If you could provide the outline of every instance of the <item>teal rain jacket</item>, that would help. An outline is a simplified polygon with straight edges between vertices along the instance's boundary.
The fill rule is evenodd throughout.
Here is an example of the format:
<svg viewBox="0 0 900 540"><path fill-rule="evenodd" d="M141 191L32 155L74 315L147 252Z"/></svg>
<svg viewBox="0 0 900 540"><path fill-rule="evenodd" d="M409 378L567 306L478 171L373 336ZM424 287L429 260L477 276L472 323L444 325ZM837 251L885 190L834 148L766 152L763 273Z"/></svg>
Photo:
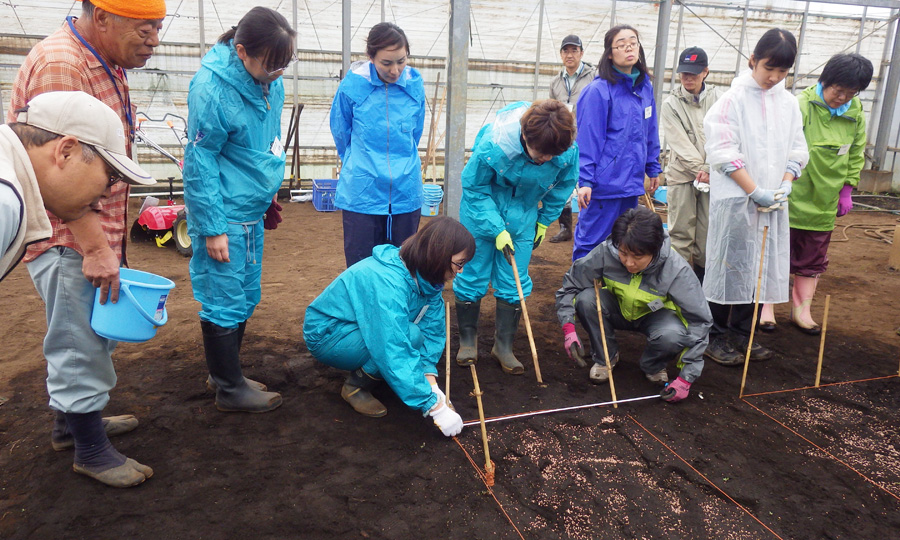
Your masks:
<svg viewBox="0 0 900 540"><path fill-rule="evenodd" d="M330 127L342 165L335 196L335 207L368 215L402 214L421 209L424 199L418 146L423 130L425 114L425 97L423 79L417 70L407 66L396 83L386 84L379 79L375 66L370 61L355 64L339 86L333 101L330 116Z"/></svg>
<svg viewBox="0 0 900 540"><path fill-rule="evenodd" d="M454 291L460 300L473 301L483 297L489 276L497 297L518 304L518 295L511 269L494 246L495 237L505 229L509 232L514 243L517 263L524 295L530 294L531 282L527 274L537 223L549 225L558 218L573 190L578 177L578 147L575 142L561 154L540 165L531 160L522 144L520 119L531 103L515 102L498 111L494 122L483 127L476 137L473 153L463 171L461 179L463 189L460 210L460 221L475 237L477 246L475 258L466 265L465 271L454 279Z"/></svg>
<svg viewBox="0 0 900 540"><path fill-rule="evenodd" d="M438 402L425 375L437 373L436 364L440 359L446 341L443 286L430 284L420 277L413 278L399 255L399 248L391 245L380 245L375 248L371 256L345 270L307 307L303 328L305 342L311 354L317 358L336 356L334 349L342 347L341 341L332 338L346 335L358 329L372 363L377 367L377 376L383 378L402 401L410 407L426 413ZM420 349L413 345L409 329L410 324L416 324L425 341ZM370 368L363 368L371 374Z"/></svg>
<svg viewBox="0 0 900 540"><path fill-rule="evenodd" d="M203 58L200 69L190 83L188 98L189 115L188 136L183 170L185 198L189 213L188 223L191 234L202 237L216 236L225 233L228 223L254 222L262 218L284 178L285 156L280 139L281 115L284 102L284 89L281 77L268 84L268 95L264 95L263 88L245 69L234 48L233 43L215 45Z"/></svg>

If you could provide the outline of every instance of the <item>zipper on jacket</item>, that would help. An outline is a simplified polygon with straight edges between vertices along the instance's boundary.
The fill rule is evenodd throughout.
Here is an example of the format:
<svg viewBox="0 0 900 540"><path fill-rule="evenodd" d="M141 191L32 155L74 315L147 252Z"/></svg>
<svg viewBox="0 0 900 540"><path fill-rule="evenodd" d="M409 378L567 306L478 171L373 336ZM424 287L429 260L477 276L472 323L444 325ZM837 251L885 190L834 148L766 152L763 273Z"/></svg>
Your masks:
<svg viewBox="0 0 900 540"><path fill-rule="evenodd" d="M392 242L392 187L393 179L390 162L390 131L388 83L384 82L385 94L386 128L386 156L389 178L388 208L387 225L387 240Z"/></svg>

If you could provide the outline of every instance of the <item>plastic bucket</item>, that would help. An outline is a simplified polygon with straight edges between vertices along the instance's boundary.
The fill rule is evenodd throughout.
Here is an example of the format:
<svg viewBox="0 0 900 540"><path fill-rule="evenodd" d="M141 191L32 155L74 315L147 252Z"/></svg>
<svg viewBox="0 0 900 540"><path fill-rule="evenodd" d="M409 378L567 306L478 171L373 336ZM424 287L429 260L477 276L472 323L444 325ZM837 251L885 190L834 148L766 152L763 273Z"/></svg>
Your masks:
<svg viewBox="0 0 900 540"><path fill-rule="evenodd" d="M104 304L100 305L100 288L96 290L91 320L92 329L100 336L111 340L127 342L144 342L155 336L157 327L167 324L168 315L165 306L169 291L176 286L171 280L146 272L125 268L120 268L120 291L118 303L108 301Z"/></svg>
<svg viewBox="0 0 900 540"><path fill-rule="evenodd" d="M659 186L653 195L653 199L662 204L667 204L667 186Z"/></svg>
<svg viewBox="0 0 900 540"><path fill-rule="evenodd" d="M441 186L434 184L427 184L423 186L424 196L424 202L421 211L421 216L434 216L438 215L443 196L443 190Z"/></svg>

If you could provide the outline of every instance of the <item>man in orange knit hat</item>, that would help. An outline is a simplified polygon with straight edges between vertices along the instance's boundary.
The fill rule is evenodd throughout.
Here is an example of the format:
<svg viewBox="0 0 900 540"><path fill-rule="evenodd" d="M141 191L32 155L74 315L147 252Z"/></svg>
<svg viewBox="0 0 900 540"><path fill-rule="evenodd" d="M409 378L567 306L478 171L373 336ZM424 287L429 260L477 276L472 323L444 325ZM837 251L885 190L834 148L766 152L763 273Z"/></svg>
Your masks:
<svg viewBox="0 0 900 540"><path fill-rule="evenodd" d="M74 470L113 487L126 487L139 484L154 474L152 469L117 452L107 437L133 430L139 422L131 414L103 419L101 415L117 379L110 355L116 344L93 333L90 323L95 287L99 287L103 301L118 301L120 265L125 263L125 244L128 186L121 182L112 186L110 195L100 200L98 211L65 223L48 211L52 229L51 239L30 245L23 260L45 305L48 329L43 349L48 365L47 389L56 418L50 442L56 451L75 446ZM83 0L81 17L68 17L63 27L33 47L16 76L6 122L15 122L17 110L39 93L82 90L110 106L121 117L128 155L132 153L135 107L131 104L126 70L145 66L159 42L159 34L165 14L165 0Z"/></svg>

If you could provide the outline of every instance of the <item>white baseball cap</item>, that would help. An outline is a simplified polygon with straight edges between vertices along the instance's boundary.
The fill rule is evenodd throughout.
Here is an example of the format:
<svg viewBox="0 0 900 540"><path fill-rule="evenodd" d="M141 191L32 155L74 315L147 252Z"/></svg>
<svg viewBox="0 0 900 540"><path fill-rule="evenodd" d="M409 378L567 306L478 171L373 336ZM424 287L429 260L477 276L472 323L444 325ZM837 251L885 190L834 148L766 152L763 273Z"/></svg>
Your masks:
<svg viewBox="0 0 900 540"><path fill-rule="evenodd" d="M134 185L153 185L157 181L127 156L124 130L120 117L111 108L94 97L82 91L55 91L40 94L31 99L25 107L17 112L17 122L22 123L60 135L74 137L82 143L92 146L106 162L123 176L125 182Z"/></svg>

